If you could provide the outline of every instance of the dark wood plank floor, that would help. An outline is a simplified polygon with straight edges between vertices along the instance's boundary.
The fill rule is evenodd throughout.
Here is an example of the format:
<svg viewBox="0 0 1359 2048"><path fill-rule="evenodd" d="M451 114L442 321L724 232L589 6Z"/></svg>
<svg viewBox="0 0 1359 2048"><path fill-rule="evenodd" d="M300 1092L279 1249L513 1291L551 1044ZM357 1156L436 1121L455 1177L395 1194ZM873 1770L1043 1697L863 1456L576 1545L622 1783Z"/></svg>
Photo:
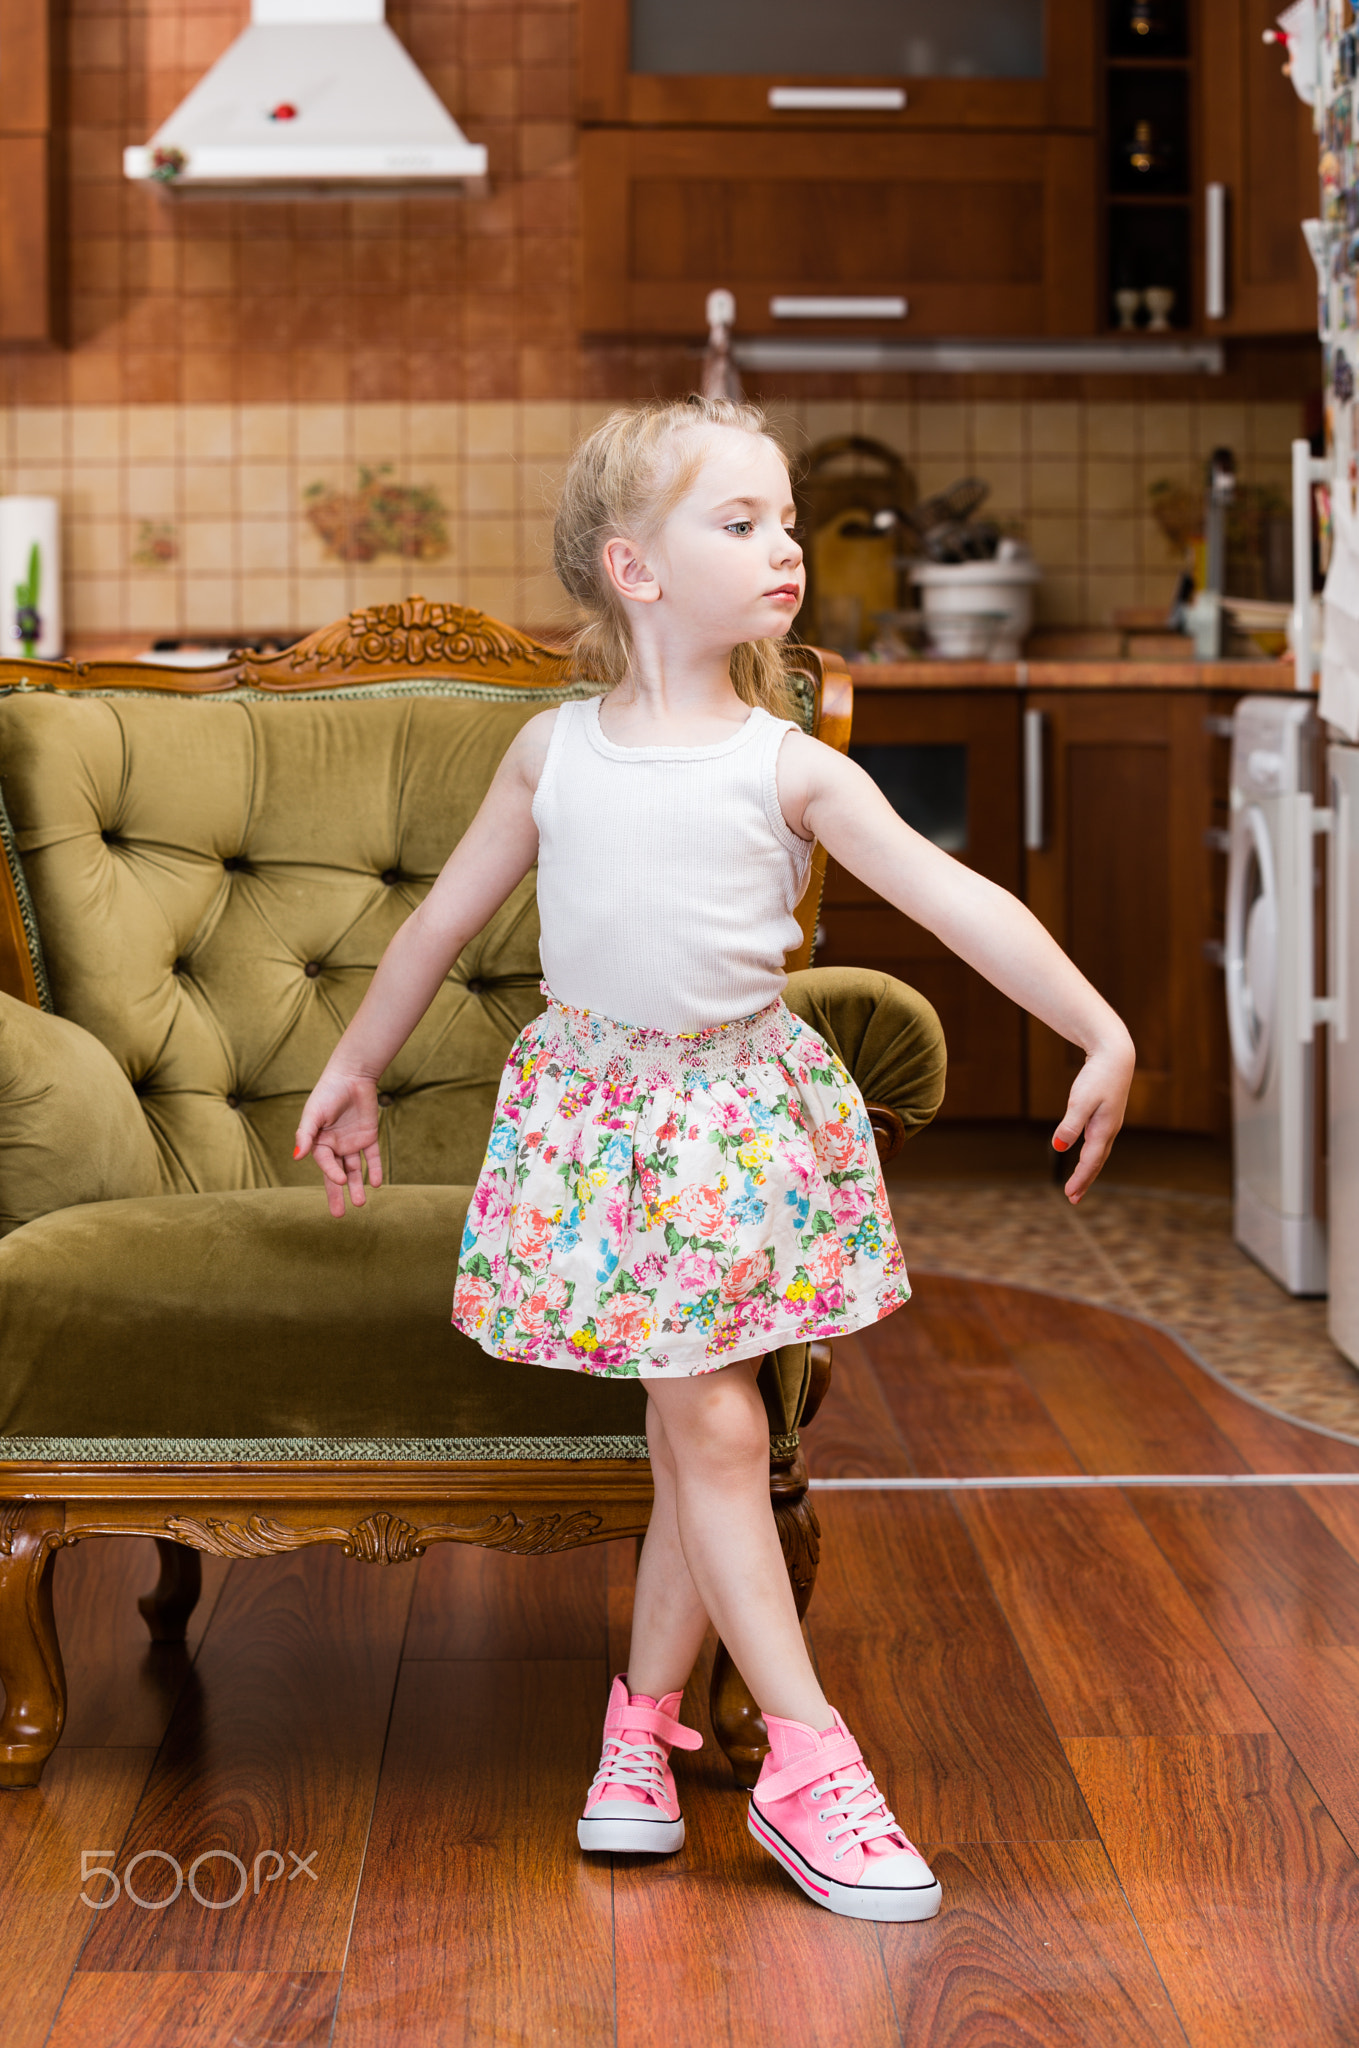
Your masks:
<svg viewBox="0 0 1359 2048"><path fill-rule="evenodd" d="M944 1883L944 1911L927 1926L883 1928L835 1920L810 1904L748 1838L743 1797L712 1744L679 1762L689 1841L676 1859L583 1858L573 1821L595 1763L607 1684L627 1653L632 1544L530 1560L444 1546L411 1567L380 1570L320 1549L253 1563L206 1562L204 1596L185 1647L151 1647L135 1603L156 1572L150 1544L96 1541L58 1555L56 1597L73 1696L68 1729L38 1792L0 1794L0 2035L6 2048L273 2048L749 2047L820 2048L1353 2048L1359 2027L1359 1491L1359 1447L1271 1416L1211 1379L1166 1334L1101 1309L980 1283L926 1277L903 1313L838 1348L834 1389L805 1440L814 1477L871 1484L817 1492L824 1558L807 1634L823 1680ZM147 1903L82 1904L82 1853L100 1852ZM708 1650L689 1692L688 1717L703 1728ZM1297 1475L1298 1484L1242 1486L1251 1473ZM174 1899L172 1858L197 1875ZM1152 1484L1076 1486L1084 1474Z"/></svg>

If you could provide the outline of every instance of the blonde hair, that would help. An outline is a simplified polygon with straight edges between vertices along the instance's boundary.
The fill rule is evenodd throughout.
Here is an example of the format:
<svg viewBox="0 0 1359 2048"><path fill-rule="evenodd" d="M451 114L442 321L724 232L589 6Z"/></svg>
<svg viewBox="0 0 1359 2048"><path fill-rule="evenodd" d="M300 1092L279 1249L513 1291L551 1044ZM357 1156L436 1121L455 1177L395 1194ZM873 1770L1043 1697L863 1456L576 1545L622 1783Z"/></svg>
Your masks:
<svg viewBox="0 0 1359 2048"><path fill-rule="evenodd" d="M614 687L627 676L633 650L627 615L603 568L603 549L613 536L649 539L692 484L706 452L702 428L729 427L765 438L787 459L762 410L747 402L693 395L683 400L659 401L617 409L578 446L568 466L554 525L554 566L562 585L588 616L571 641L574 675ZM787 680L782 641L765 639L737 644L729 666L733 686L741 700L784 718L797 718L796 702Z"/></svg>

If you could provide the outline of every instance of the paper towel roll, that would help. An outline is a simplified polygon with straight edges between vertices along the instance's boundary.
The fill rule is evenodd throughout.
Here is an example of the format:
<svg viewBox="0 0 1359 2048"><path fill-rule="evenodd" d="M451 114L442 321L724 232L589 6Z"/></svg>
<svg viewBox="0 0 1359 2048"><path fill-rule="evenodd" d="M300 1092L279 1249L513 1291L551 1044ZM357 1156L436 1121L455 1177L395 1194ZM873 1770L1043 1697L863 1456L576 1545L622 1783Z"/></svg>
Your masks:
<svg viewBox="0 0 1359 2048"><path fill-rule="evenodd" d="M55 658L63 653L62 593L58 501L52 497L0 496L0 656Z"/></svg>

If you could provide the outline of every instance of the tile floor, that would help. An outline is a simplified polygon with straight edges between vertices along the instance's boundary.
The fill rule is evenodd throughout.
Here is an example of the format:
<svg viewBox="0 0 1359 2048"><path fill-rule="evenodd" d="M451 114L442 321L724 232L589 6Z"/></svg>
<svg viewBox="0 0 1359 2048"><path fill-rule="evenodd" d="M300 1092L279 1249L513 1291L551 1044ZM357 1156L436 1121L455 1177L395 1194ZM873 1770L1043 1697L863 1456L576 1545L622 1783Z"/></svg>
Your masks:
<svg viewBox="0 0 1359 2048"><path fill-rule="evenodd" d="M894 1163L886 1176L909 1269L1023 1284L1121 1309L1166 1325L1213 1370L1249 1395L1297 1418L1359 1440L1359 1373L1328 1339L1325 1301L1293 1299L1236 1247L1231 1234L1230 1151L1226 1142L1142 1132L1124 1133L1103 1176L1074 1209L1054 1177L1045 1128L940 1124L922 1135Z"/></svg>

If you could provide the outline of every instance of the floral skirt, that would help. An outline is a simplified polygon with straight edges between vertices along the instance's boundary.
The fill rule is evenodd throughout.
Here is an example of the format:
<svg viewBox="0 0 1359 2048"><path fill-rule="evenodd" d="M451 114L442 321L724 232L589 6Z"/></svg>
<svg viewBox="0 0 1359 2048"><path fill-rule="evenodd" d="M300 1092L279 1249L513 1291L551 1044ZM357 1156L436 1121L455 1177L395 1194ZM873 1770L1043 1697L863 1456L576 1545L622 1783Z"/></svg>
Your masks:
<svg viewBox="0 0 1359 2048"><path fill-rule="evenodd" d="M847 1069L822 1038L779 999L753 1016L685 1035L631 1026L557 1002L543 982L549 1005L516 1038L501 1078L493 1125L462 1240L452 1322L494 1356L613 1377L665 1378L695 1375L797 1340L834 1337L875 1322L906 1302L910 1291L863 1099Z"/></svg>

